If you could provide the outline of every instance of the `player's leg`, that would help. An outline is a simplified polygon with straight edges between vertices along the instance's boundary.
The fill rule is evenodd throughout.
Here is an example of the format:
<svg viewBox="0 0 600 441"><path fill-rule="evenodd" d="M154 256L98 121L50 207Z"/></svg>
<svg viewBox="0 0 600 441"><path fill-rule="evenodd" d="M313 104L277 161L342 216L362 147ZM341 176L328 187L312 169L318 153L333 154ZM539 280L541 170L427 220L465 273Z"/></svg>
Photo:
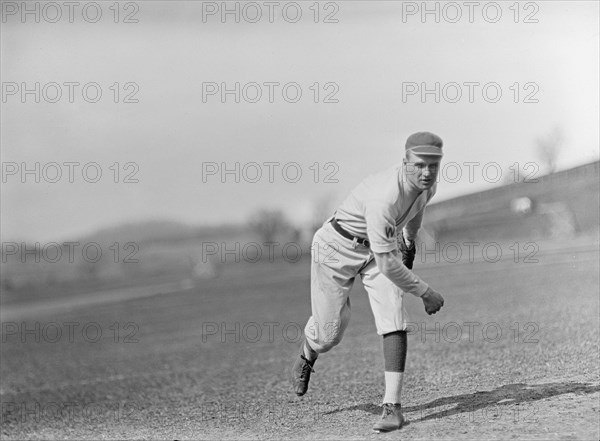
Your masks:
<svg viewBox="0 0 600 441"><path fill-rule="evenodd" d="M317 308L313 307L313 314L309 319L305 328L305 338L302 343L300 354L292 369L292 380L295 393L300 396L306 393L315 362L319 354L328 351L339 343L349 322L351 313L350 300L347 293L345 302L337 301L333 299L341 300L341 293L331 296L325 295L316 297L324 297Z"/></svg>
<svg viewBox="0 0 600 441"><path fill-rule="evenodd" d="M355 268L360 268L369 254L367 249L356 250L350 246L352 242L345 243L345 239L340 237L327 222L315 235L312 246L311 277L311 300L312 314L305 327L305 340L302 345L299 357L294 365L292 372L292 379L295 391L298 395L302 395L306 392L313 366L318 354L328 351L340 342L350 319L350 304L349 293L352 287L356 273Z"/></svg>
<svg viewBox="0 0 600 441"><path fill-rule="evenodd" d="M340 342L349 322L351 314L349 294L353 284L354 278L340 278L336 270L313 261L311 271L311 304L312 314L305 327L306 345L311 356L329 351Z"/></svg>
<svg viewBox="0 0 600 441"><path fill-rule="evenodd" d="M401 427L404 421L401 411L401 397L407 350L407 337L406 332L407 318L403 300L404 293L388 279L380 273L374 261L367 266L361 275L365 288L368 294L378 333L383 336L385 391L383 402L383 414L381 419L373 426L376 431L386 431L395 430Z"/></svg>
<svg viewBox="0 0 600 441"><path fill-rule="evenodd" d="M311 300L312 314L305 328L305 335L307 343L307 354L312 356L316 353L323 353L328 351L340 342L350 319L350 304L349 293L360 268L364 267L370 256L369 248L358 246L335 231L328 221L316 232L311 249Z"/></svg>

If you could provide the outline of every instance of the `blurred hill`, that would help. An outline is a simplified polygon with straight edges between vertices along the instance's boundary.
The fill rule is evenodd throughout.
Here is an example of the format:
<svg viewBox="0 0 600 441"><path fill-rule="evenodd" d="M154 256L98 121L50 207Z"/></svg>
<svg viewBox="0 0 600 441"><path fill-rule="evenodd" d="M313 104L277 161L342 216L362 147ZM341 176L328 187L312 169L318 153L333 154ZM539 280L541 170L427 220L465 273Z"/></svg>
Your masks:
<svg viewBox="0 0 600 441"><path fill-rule="evenodd" d="M121 243L132 242L139 244L166 243L175 243L201 239L212 240L220 240L242 235L248 230L244 225L237 225L193 226L181 222L171 221L152 220L143 222L132 223L105 228L78 240L81 242L89 242L108 243L119 242Z"/></svg>
<svg viewBox="0 0 600 441"><path fill-rule="evenodd" d="M119 286L132 286L162 282L166 280L179 280L191 277L204 278L217 277L218 265L209 258L202 259L203 244L238 242L244 243L256 239L246 225L193 226L173 221L152 221L111 226L74 240L44 243L3 242L2 252L2 302L21 300L67 294L71 291L85 291L103 289ZM11 246L18 249L13 252Z"/></svg>

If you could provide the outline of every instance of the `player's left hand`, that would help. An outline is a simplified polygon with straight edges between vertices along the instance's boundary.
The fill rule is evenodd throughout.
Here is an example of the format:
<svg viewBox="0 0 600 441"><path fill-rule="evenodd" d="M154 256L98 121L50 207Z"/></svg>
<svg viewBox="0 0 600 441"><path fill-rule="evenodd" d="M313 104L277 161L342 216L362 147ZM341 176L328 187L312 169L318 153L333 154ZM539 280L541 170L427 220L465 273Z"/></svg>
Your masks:
<svg viewBox="0 0 600 441"><path fill-rule="evenodd" d="M424 304L425 309L428 315L434 314L440 310L444 304L444 300L441 294L436 291L429 286L427 290L421 297Z"/></svg>

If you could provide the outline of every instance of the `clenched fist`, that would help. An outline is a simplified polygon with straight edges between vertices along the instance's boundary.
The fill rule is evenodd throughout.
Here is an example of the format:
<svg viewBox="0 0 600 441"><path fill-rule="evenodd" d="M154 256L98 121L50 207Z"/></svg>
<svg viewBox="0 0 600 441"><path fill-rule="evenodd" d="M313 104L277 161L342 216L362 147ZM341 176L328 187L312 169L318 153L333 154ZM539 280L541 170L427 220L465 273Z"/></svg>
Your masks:
<svg viewBox="0 0 600 441"><path fill-rule="evenodd" d="M444 300L441 294L429 287L425 293L421 297L424 304L425 310L429 315L434 314L439 311L444 304Z"/></svg>

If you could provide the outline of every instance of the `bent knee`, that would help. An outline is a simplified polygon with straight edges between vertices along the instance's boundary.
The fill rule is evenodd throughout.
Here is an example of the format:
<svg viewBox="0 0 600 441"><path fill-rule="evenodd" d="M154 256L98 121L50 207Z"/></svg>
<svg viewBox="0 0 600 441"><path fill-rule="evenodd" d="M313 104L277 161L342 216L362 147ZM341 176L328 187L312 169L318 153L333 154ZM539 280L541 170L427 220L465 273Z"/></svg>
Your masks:
<svg viewBox="0 0 600 441"><path fill-rule="evenodd" d="M310 341L310 345L313 350L318 353L323 353L327 352L340 343L342 339L341 335L331 338L322 338Z"/></svg>
<svg viewBox="0 0 600 441"><path fill-rule="evenodd" d="M343 337L344 327L339 323L332 323L324 326L316 326L310 330L314 332L307 333L307 338L311 347L314 350L319 353L323 353L328 351L340 343Z"/></svg>

